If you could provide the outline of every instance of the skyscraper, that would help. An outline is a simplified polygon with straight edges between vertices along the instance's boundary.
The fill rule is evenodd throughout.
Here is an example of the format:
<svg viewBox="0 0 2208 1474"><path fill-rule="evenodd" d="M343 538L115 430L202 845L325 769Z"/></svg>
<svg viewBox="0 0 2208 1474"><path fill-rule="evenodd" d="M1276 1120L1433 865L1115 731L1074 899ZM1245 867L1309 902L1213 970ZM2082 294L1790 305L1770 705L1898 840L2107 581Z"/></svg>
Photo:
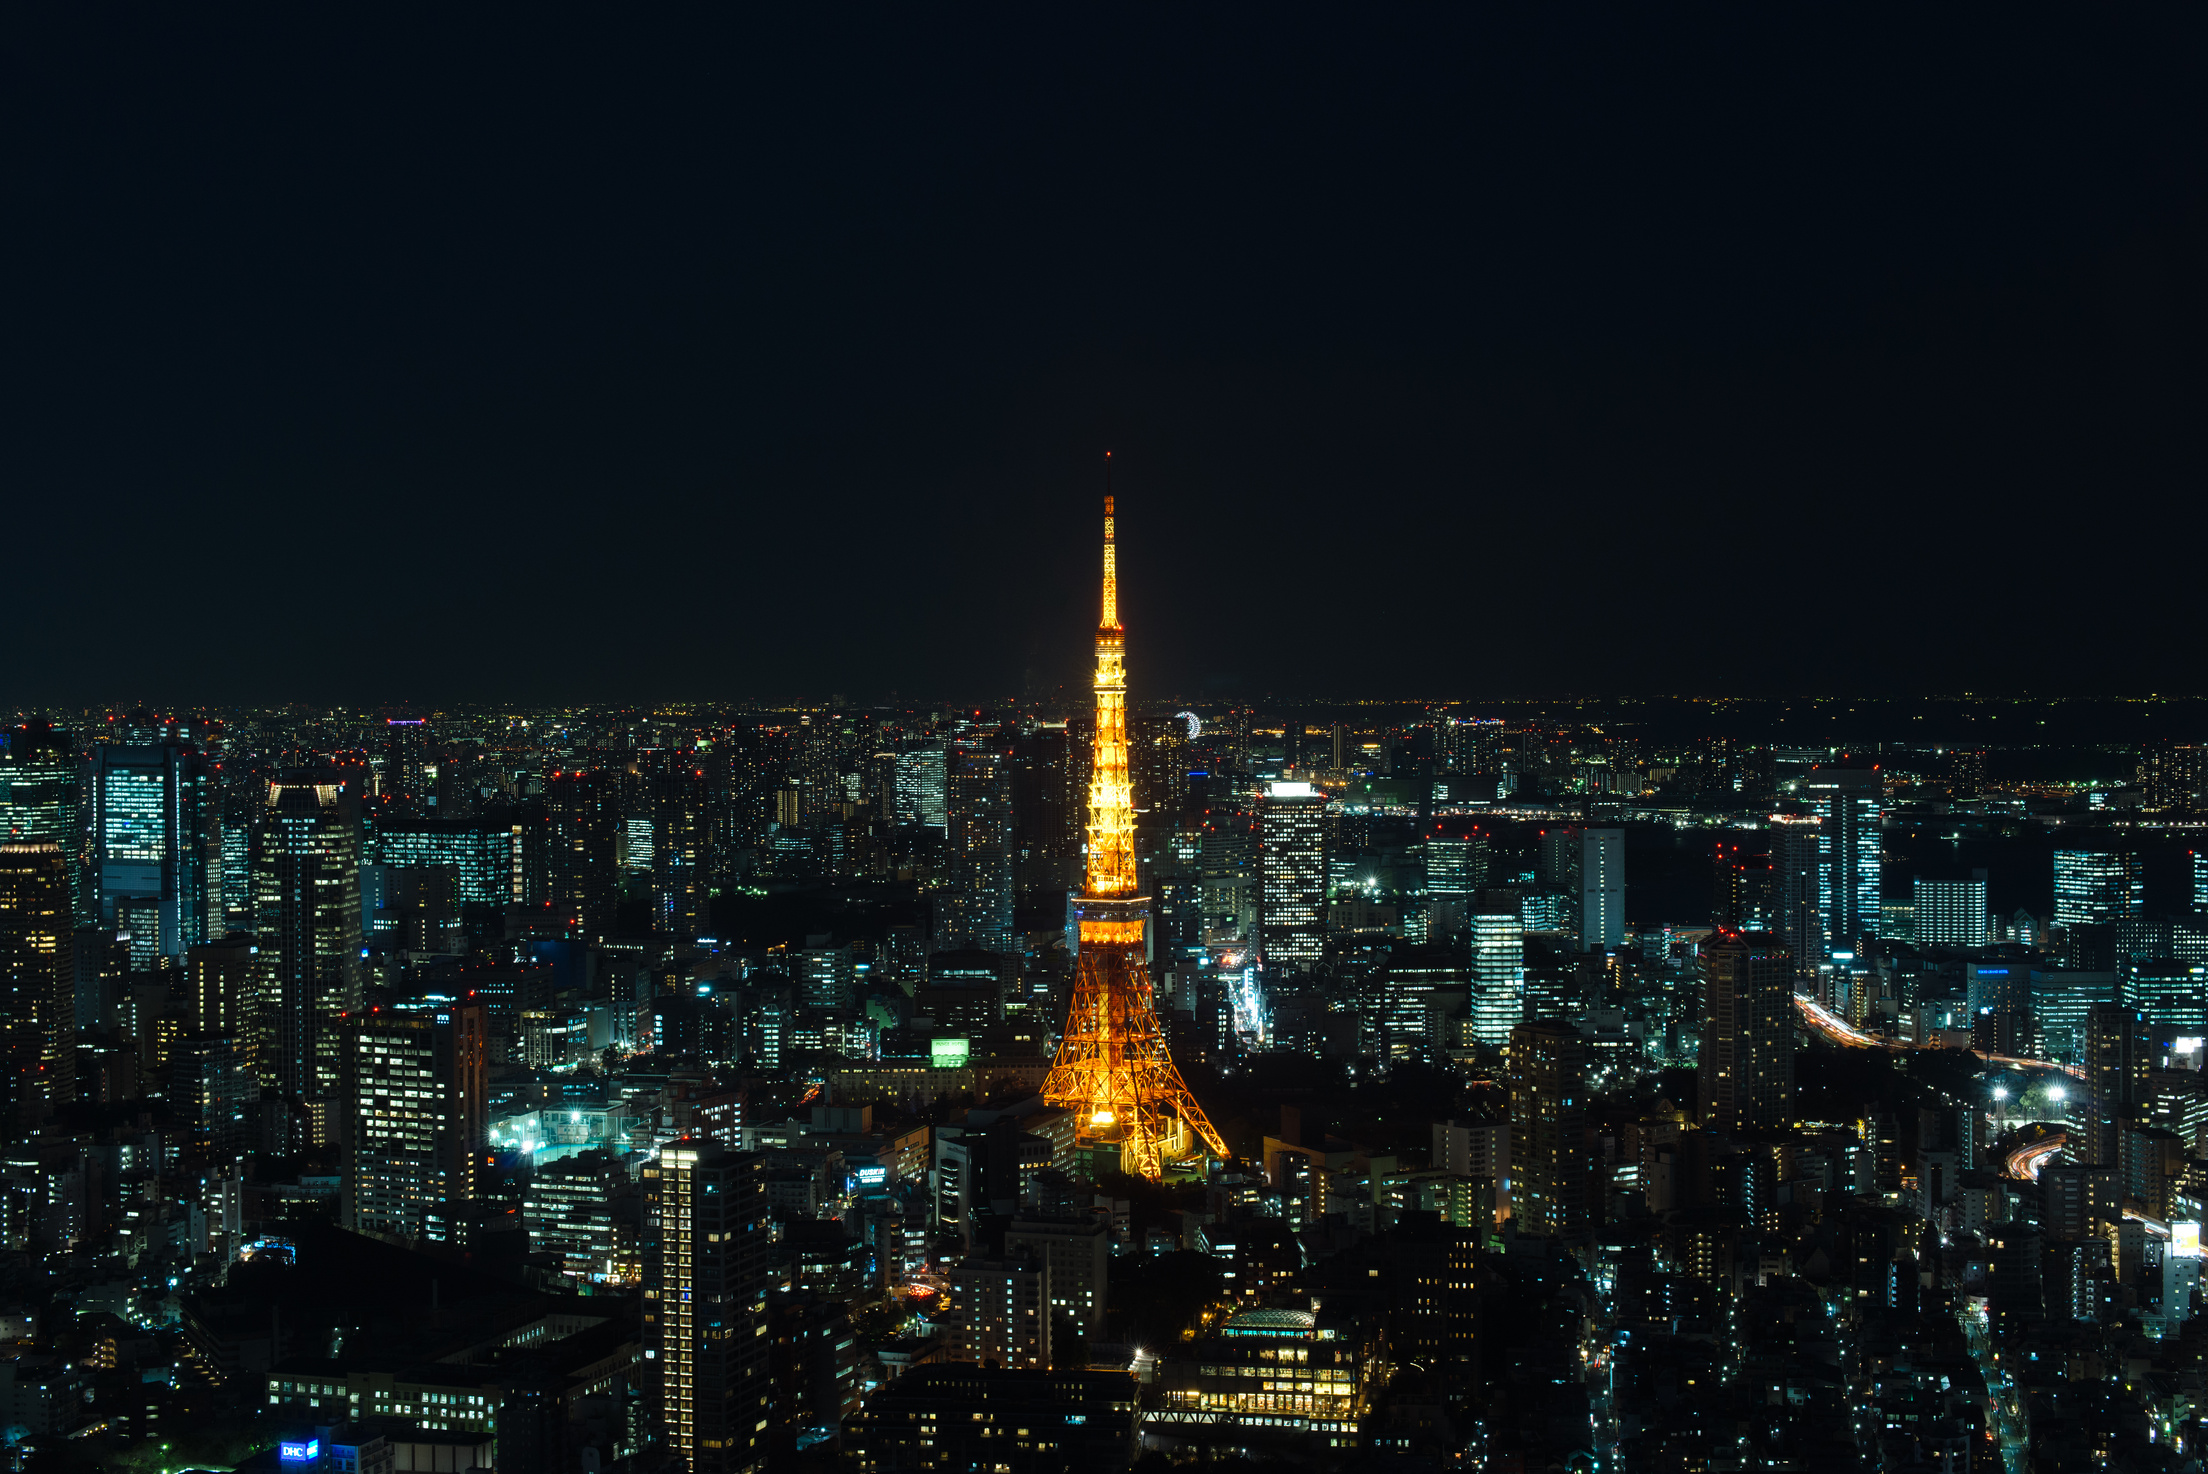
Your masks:
<svg viewBox="0 0 2208 1474"><path fill-rule="evenodd" d="M2068 848L2054 850L2055 925L2067 927L2085 924L2112 923L2142 914L2144 898L2143 871L2138 853L2129 850Z"/></svg>
<svg viewBox="0 0 2208 1474"><path fill-rule="evenodd" d="M1794 1079L1794 1034L1793 971L1787 949L1767 934L1727 932L1714 937L1704 954L1704 997L1698 1078L1699 1105L1705 1129L1733 1131L1780 1129L1791 1123Z"/></svg>
<svg viewBox="0 0 2208 1474"><path fill-rule="evenodd" d="M1751 851L1738 842L1719 840L1713 858L1712 924L1721 928L1735 930L1778 930L1776 878L1770 855Z"/></svg>
<svg viewBox="0 0 2208 1474"><path fill-rule="evenodd" d="M98 919L103 926L131 928L141 941L133 962L142 966L154 959L181 959L188 948L206 939L208 911L206 844L209 807L205 765L197 749L183 743L169 742L144 745L103 744L94 750L91 771Z"/></svg>
<svg viewBox="0 0 2208 1474"><path fill-rule="evenodd" d="M1801 790L1815 804L1819 819L1819 860L1823 872L1822 917L1826 951L1856 951L1862 939L1880 936L1882 889L1882 849L1883 775L1877 767L1835 764L1818 766L1801 780Z"/></svg>
<svg viewBox="0 0 2208 1474"><path fill-rule="evenodd" d="M1466 921L1470 942L1468 1005L1474 1037L1482 1043L1500 1045L1509 1040L1512 1029L1521 1021L1524 966L1524 935L1522 911L1514 892L1485 892Z"/></svg>
<svg viewBox="0 0 2208 1474"><path fill-rule="evenodd" d="M667 1145L643 1170L646 1246L644 1332L650 1393L671 1452L694 1474L741 1474L763 1467L769 1396L766 1314L768 1239L764 1170L758 1155L734 1153L717 1142L687 1137Z"/></svg>
<svg viewBox="0 0 2208 1474"><path fill-rule="evenodd" d="M421 1236L425 1216L438 1204L477 1197L475 1166L487 1129L487 1009L481 1002L463 1001L428 1009L374 1010L341 1020L344 1129L348 1150L344 1179L343 1219L347 1228L412 1242Z"/></svg>
<svg viewBox="0 0 2208 1474"><path fill-rule="evenodd" d="M651 867L654 931L688 941L706 931L709 918L709 789L703 769L680 763L671 771L649 779L653 840Z"/></svg>
<svg viewBox="0 0 2208 1474"><path fill-rule="evenodd" d="M1276 973L1307 971L1324 957L1326 884L1325 815L1327 796L1308 782L1271 782L1260 809L1260 946L1268 968Z"/></svg>
<svg viewBox="0 0 2208 1474"><path fill-rule="evenodd" d="M2134 1123L2138 1107L2146 1098L2148 1077L2153 1060L2146 1024L2137 1010L2117 1003L2096 1003L2087 1008L2081 1042L2086 1081L2085 1118L2078 1157L2085 1165L2121 1167L2124 1134Z"/></svg>
<svg viewBox="0 0 2208 1474"><path fill-rule="evenodd" d="M1581 835L1579 934L1581 950L1596 951L1624 944L1624 830L1612 828L1586 829Z"/></svg>
<svg viewBox="0 0 2208 1474"><path fill-rule="evenodd" d="M979 744L962 744L952 756L948 778L948 873L939 943L949 948L1009 953L1018 950L1014 919L1014 866L1011 762L1005 754Z"/></svg>
<svg viewBox="0 0 2208 1474"><path fill-rule="evenodd" d="M895 818L898 823L924 826L944 830L948 828L947 753L941 742L928 742L898 752L895 762Z"/></svg>
<svg viewBox="0 0 2208 1474"><path fill-rule="evenodd" d="M26 1097L53 1103L74 1099L75 1045L72 891L70 857L60 844L50 841L0 842L0 1002L6 1010L0 1021L0 1041L4 1041L8 1094L0 1107Z"/></svg>
<svg viewBox="0 0 2208 1474"><path fill-rule="evenodd" d="M84 889L86 832L82 814L80 761L71 735L43 722L34 722L0 733L0 841L55 843L62 847L69 864L73 914L81 924L92 921L91 904Z"/></svg>
<svg viewBox="0 0 2208 1474"><path fill-rule="evenodd" d="M1914 881L1913 906L1914 941L1920 946L1976 947L1987 945L1990 939L1986 873L1979 870L1970 880L1919 877Z"/></svg>
<svg viewBox="0 0 2208 1474"><path fill-rule="evenodd" d="M1049 897L1053 905L1072 880L1080 851L1080 815L1070 783L1071 757L1068 726L1063 722L1042 722L1023 732L1013 746L1013 809L1016 889L1026 904Z"/></svg>
<svg viewBox="0 0 2208 1474"><path fill-rule="evenodd" d="M610 774L598 771L563 771L553 773L545 782L548 892L555 916L581 938L601 938L612 930L617 896L617 853L620 836L615 788Z"/></svg>
<svg viewBox="0 0 2208 1474"><path fill-rule="evenodd" d="M1424 871L1425 888L1429 898L1454 898L1461 907L1488 882L1488 844L1485 836L1477 833L1455 836L1436 833L1429 836L1425 842Z"/></svg>
<svg viewBox="0 0 2208 1474"><path fill-rule="evenodd" d="M1509 1081L1511 1130L1510 1193L1513 1217L1519 1232L1542 1236L1573 1236L1589 1228L1595 1153L1589 1149L1587 1122L1586 1047L1577 1029L1563 1022L1528 1020L1510 1031Z"/></svg>
<svg viewBox="0 0 2208 1474"><path fill-rule="evenodd" d="M402 820L379 822L375 834L376 862L402 868L449 866L456 870L461 903L501 907L521 902L521 828L508 817L464 820Z"/></svg>
<svg viewBox="0 0 2208 1474"><path fill-rule="evenodd" d="M1797 977L1814 979L1819 964L1828 956L1826 922L1829 870L1821 858L1824 848L1821 820L1799 819L1774 825L1772 855L1775 892L1773 923L1778 937L1791 956Z"/></svg>
<svg viewBox="0 0 2208 1474"><path fill-rule="evenodd" d="M361 918L359 797L352 784L329 775L310 775L271 783L255 856L255 921L268 977L268 1055L258 1064L262 1079L304 1099L333 1095L340 1087L340 1062L333 1022L359 1003Z"/></svg>

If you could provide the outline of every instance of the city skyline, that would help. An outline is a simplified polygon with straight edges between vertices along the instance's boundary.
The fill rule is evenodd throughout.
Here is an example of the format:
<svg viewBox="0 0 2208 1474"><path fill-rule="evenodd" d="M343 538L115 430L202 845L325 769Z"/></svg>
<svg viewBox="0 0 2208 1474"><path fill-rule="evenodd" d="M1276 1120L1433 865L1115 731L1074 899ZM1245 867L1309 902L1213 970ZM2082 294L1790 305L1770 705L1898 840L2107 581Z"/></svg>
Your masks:
<svg viewBox="0 0 2208 1474"><path fill-rule="evenodd" d="M0 506L0 1474L1136 1474L2202 1472L2208 1442L2208 608L2197 595L2208 374L2208 12L1279 8L23 12L7 29Z"/></svg>

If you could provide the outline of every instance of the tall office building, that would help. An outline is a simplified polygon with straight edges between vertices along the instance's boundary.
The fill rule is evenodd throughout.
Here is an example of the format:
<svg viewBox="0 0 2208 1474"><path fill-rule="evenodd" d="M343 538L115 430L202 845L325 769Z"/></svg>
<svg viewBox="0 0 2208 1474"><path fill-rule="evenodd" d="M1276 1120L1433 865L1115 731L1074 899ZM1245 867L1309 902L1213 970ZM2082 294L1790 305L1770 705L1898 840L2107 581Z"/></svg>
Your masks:
<svg viewBox="0 0 2208 1474"><path fill-rule="evenodd" d="M1596 951L1624 944L1624 830L1612 828L1582 830L1581 845L1578 927L1581 950Z"/></svg>
<svg viewBox="0 0 2208 1474"><path fill-rule="evenodd" d="M1539 832L1536 854L1536 877L1541 887L1578 897L1582 889L1582 867L1585 851L1582 829L1553 826Z"/></svg>
<svg viewBox="0 0 2208 1474"><path fill-rule="evenodd" d="M650 864L654 928L659 934L689 940L708 930L709 896L710 793L703 769L685 765L672 772L653 777L649 783L653 841Z"/></svg>
<svg viewBox="0 0 2208 1474"><path fill-rule="evenodd" d="M324 774L272 782L258 836L255 859L255 922L266 970L266 1053L257 1064L262 1080L301 1098L333 1096L339 1088L340 1063L333 1023L359 1002L361 918L359 796L352 783Z"/></svg>
<svg viewBox="0 0 2208 1474"><path fill-rule="evenodd" d="M1713 859L1712 925L1729 930L1779 930L1777 881L1770 855L1748 849L1738 842L1721 840L1716 844Z"/></svg>
<svg viewBox="0 0 2208 1474"><path fill-rule="evenodd" d="M1772 846L1772 868L1774 879L1773 928L1792 958L1797 977L1811 979L1828 953L1825 923L1829 872L1823 861L1822 822L1812 819L1788 821L1774 826Z"/></svg>
<svg viewBox="0 0 2208 1474"><path fill-rule="evenodd" d="M744 1474L764 1467L769 1390L766 1324L768 1234L763 1165L758 1155L736 1153L715 1142L686 1137L668 1145L642 1170L646 1202L646 1250L644 1332L650 1393L671 1453L693 1474Z"/></svg>
<svg viewBox="0 0 2208 1474"><path fill-rule="evenodd" d="M547 884L554 915L576 935L586 939L602 938L613 929L617 896L617 854L620 835L615 787L611 775L600 771L561 771L548 776L545 785Z"/></svg>
<svg viewBox="0 0 2208 1474"><path fill-rule="evenodd" d="M375 835L375 862L398 868L452 867L458 875L458 897L461 903L501 907L521 901L522 826L508 817L464 820L398 820L378 823Z"/></svg>
<svg viewBox="0 0 2208 1474"><path fill-rule="evenodd" d="M1259 832L1260 908L1259 942L1267 966L1277 974L1309 970L1323 958L1325 937L1326 865L1326 795L1307 782L1272 782L1261 805Z"/></svg>
<svg viewBox="0 0 2208 1474"><path fill-rule="evenodd" d="M253 938L242 934L199 945L187 952L182 999L185 1032L244 1040L260 1029L258 983L260 950Z"/></svg>
<svg viewBox="0 0 2208 1474"><path fill-rule="evenodd" d="M1737 1131L1781 1129L1791 1123L1794 1080L1794 1035L1793 970L1787 949L1766 933L1720 933L1704 951L1704 999L1698 1077L1698 1100L1705 1130Z"/></svg>
<svg viewBox="0 0 2208 1474"><path fill-rule="evenodd" d="M465 1201L477 1197L476 1164L487 1137L487 1007L472 1000L421 1009L378 1009L341 1020L344 1126L347 1154L342 1211L344 1225L358 1232L386 1235L411 1243L421 1237L425 1217L440 1203Z"/></svg>
<svg viewBox="0 0 2208 1474"><path fill-rule="evenodd" d="M1068 726L1063 722L1043 722L1020 734L1012 752L1015 885L1024 905L1064 891L1075 881L1081 849L1081 808L1070 780L1071 756Z"/></svg>
<svg viewBox="0 0 2208 1474"><path fill-rule="evenodd" d="M1521 1021L1525 950L1522 910L1514 892L1487 892L1477 899L1467 921L1470 948L1468 1006L1473 1036L1481 1043L1499 1045L1508 1042L1513 1028Z"/></svg>
<svg viewBox="0 0 2208 1474"><path fill-rule="evenodd" d="M72 736L48 723L34 721L0 733L0 841L54 843L62 847L69 864L73 914L79 925L92 922L92 902L86 893L86 834L81 801L81 765Z"/></svg>
<svg viewBox="0 0 2208 1474"><path fill-rule="evenodd" d="M1576 1027L1559 1021L1528 1020L1510 1032L1509 1075L1511 1135L1510 1192L1513 1219L1518 1232L1541 1236L1572 1236L1590 1228L1594 1154L1588 1141L1586 1047Z"/></svg>
<svg viewBox="0 0 2208 1474"><path fill-rule="evenodd" d="M94 749L90 772L98 920L100 925L129 929L138 942L133 965L181 959L188 948L206 939L209 903L206 856L209 810L206 767L197 748L174 742L139 745L104 744Z"/></svg>
<svg viewBox="0 0 2208 1474"><path fill-rule="evenodd" d="M2145 1021L2135 1009L2116 1003L2095 1003L2086 1010L2081 1042L2086 1083L2086 1098L2079 1160L2086 1165L2120 1167L2125 1132L2137 1123L2137 1112L2147 1098L2147 1085L2154 1058Z"/></svg>
<svg viewBox="0 0 2208 1474"><path fill-rule="evenodd" d="M2114 923L2143 913L2143 869L2140 856L2131 850L2073 849L2054 850L2055 925L2067 927L2085 924Z"/></svg>
<svg viewBox="0 0 2208 1474"><path fill-rule="evenodd" d="M1485 836L1476 832L1464 835L1431 834L1424 843L1424 883L1428 899L1455 903L1460 912L1469 906L1470 898L1488 883L1489 846Z"/></svg>
<svg viewBox="0 0 2208 1474"><path fill-rule="evenodd" d="M938 925L938 945L953 949L977 949L1007 954L1019 950L1014 920L1014 865L1011 761L1005 754L982 747L961 746L952 756L948 780L948 849L942 917Z"/></svg>
<svg viewBox="0 0 2208 1474"><path fill-rule="evenodd" d="M1990 938L1986 872L1980 870L1969 880L1918 877L1914 882L1913 905L1914 941L1920 946L1975 947L1988 945Z"/></svg>
<svg viewBox="0 0 2208 1474"><path fill-rule="evenodd" d="M1876 766L1819 765L1801 780L1801 790L1817 807L1826 952L1856 952L1862 939L1880 936L1882 901L1882 850L1883 774Z"/></svg>
<svg viewBox="0 0 2208 1474"><path fill-rule="evenodd" d="M0 842L0 1002L6 1010L0 1021L0 1041L4 1041L8 1096L0 1107L26 1098L58 1103L74 1099L76 1035L74 997L72 864L62 845L50 841Z"/></svg>

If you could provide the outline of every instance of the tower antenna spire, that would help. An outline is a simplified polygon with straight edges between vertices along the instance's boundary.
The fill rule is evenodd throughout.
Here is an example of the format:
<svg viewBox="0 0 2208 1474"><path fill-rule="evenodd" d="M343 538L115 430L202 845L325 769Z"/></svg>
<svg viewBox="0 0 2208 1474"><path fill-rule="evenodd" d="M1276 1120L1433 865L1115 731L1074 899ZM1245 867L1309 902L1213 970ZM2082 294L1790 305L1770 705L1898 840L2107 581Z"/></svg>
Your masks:
<svg viewBox="0 0 2208 1474"><path fill-rule="evenodd" d="M1114 629L1118 628L1116 573L1115 503L1112 491L1112 452L1105 451L1106 492L1104 499L1104 536L1101 628Z"/></svg>

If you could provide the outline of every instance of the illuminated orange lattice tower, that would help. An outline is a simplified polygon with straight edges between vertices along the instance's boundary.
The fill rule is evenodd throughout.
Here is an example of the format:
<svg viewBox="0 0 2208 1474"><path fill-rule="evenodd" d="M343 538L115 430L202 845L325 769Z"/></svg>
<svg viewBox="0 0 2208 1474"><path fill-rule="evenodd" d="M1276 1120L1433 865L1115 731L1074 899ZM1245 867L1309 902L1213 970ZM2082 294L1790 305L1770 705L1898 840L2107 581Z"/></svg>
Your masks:
<svg viewBox="0 0 2208 1474"><path fill-rule="evenodd" d="M1171 1060L1153 998L1144 945L1149 903L1138 890L1126 719L1124 632L1117 613L1113 498L1105 500L1102 618L1096 635L1096 726L1089 800L1086 884L1077 904L1079 950L1074 990L1061 1044L1043 1093L1047 1103L1074 1111L1081 1141L1119 1146L1123 1170L1156 1180L1168 1160L1193 1156L1197 1140L1223 1158L1227 1152Z"/></svg>

